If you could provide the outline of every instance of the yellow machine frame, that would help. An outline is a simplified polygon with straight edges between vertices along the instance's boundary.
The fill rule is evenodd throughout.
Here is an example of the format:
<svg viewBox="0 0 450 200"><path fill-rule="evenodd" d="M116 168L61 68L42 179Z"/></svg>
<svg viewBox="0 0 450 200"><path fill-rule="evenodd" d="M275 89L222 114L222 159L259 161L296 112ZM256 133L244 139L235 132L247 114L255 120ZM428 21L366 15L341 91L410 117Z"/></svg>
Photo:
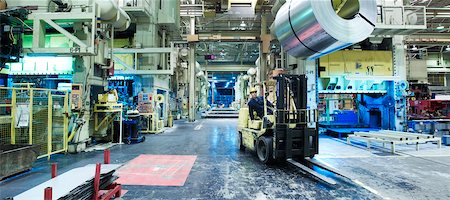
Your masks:
<svg viewBox="0 0 450 200"><path fill-rule="evenodd" d="M0 142L10 141L10 144L26 143L32 145L38 145L42 151L38 153L38 158L46 157L50 159L51 155L68 151L68 147L69 101L68 91L56 90L40 88L31 88L29 84L23 84L17 86L27 86L22 88L18 87L19 88L0 87L0 93L4 103L0 103L0 108L5 109L10 109L12 114L0 116ZM19 104L22 105L28 105L29 109L28 128L19 128L15 125L17 110ZM35 98L46 98L41 96L40 95L45 94L47 99L47 103L46 107L47 111L46 116L41 116L34 108L36 105ZM62 120L62 139L61 143L53 141L54 129L54 120ZM59 119L55 118L54 111L56 108L53 104L53 99L59 98L63 101L62 110L62 115L58 115ZM35 132L38 127L32 127L35 125L43 123L47 130L46 133ZM26 98L20 97L22 103L18 103L18 92L27 94ZM56 148L60 144L62 148L58 149ZM43 137L47 137L43 140L38 140ZM44 106L46 105L39 104L39 106ZM10 98L8 94L11 94ZM5 102L10 101L10 103Z"/></svg>
<svg viewBox="0 0 450 200"><path fill-rule="evenodd" d="M119 118L119 129L120 127L119 134L119 144L122 144L122 140L123 134L122 130L123 124L123 116L122 118L123 110L123 104L115 103L105 103L103 104L95 104L94 107L94 127L95 131L99 131L100 129L106 125L111 124L114 120L114 118L118 116ZM106 115L99 123L99 114L106 114Z"/></svg>
<svg viewBox="0 0 450 200"><path fill-rule="evenodd" d="M141 133L154 134L158 134L162 132L163 132L163 120L158 120L157 117L157 113L153 113L141 113L140 114L144 119L142 120L147 120L147 126L141 128Z"/></svg>

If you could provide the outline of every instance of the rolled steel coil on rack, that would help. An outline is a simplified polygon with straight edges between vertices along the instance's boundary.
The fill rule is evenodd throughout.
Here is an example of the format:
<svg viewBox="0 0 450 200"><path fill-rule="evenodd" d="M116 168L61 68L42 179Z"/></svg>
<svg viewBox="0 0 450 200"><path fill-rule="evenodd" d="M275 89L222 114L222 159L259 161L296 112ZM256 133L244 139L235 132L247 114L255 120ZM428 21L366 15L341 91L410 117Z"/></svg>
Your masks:
<svg viewBox="0 0 450 200"><path fill-rule="evenodd" d="M377 9L376 0L348 0L344 1L340 0L288 0L278 12L275 21L275 33L278 39L288 54L298 58L309 59L315 59L341 49L362 41L371 35L374 29L377 16Z"/></svg>

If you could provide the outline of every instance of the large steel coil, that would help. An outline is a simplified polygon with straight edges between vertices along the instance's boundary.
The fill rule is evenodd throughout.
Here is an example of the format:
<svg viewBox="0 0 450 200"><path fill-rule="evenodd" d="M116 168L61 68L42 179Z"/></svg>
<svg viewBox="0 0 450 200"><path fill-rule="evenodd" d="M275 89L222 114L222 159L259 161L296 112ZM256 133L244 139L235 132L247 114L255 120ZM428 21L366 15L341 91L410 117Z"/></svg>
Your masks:
<svg viewBox="0 0 450 200"><path fill-rule="evenodd" d="M287 53L295 57L306 59L315 59L364 40L373 32L377 15L377 11L376 0L288 0L278 12L275 21L275 33L278 39Z"/></svg>

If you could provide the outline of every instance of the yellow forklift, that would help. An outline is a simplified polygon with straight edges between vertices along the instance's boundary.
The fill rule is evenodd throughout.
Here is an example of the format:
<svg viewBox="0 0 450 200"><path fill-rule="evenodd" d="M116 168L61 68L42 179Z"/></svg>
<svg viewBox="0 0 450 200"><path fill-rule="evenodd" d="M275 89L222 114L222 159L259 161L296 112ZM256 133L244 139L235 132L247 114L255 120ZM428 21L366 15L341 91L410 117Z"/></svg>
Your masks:
<svg viewBox="0 0 450 200"><path fill-rule="evenodd" d="M260 84L262 90L264 105L264 118L251 120L250 117L249 108L241 108L239 115L238 134L239 144L239 148L243 150L247 149L255 152L262 163L268 164L278 162L287 162L318 179L326 182L330 184L336 184L335 181L318 173L310 168L300 163L305 163L310 166L315 165L342 176L341 174L330 168L312 159L318 152L318 112L314 109L308 109L307 104L307 79L305 75L279 75L272 80ZM274 108L269 108L266 101L272 97ZM268 114L267 109L272 109L272 114Z"/></svg>

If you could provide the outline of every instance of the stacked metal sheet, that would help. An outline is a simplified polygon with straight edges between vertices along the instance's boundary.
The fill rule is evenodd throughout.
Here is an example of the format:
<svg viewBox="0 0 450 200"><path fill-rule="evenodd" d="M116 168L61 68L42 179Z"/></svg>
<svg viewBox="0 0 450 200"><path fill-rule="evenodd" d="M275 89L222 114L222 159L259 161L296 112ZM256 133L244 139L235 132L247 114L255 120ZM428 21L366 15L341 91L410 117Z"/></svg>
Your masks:
<svg viewBox="0 0 450 200"><path fill-rule="evenodd" d="M350 0L346 1L324 0L288 0L278 12L275 21L275 33L278 39L286 51L291 55L298 58L309 59L314 59L344 48L356 43L360 42L370 36L374 29L377 15L376 0Z"/></svg>
<svg viewBox="0 0 450 200"><path fill-rule="evenodd" d="M92 198L94 191L94 187L93 185L96 165L86 165L88 166L73 169L35 187L18 195L13 198L15 200L28 200L32 199L35 200L44 199L44 189L48 187L52 187L52 192L53 199L64 200L87 200ZM122 165L112 164L102 165L101 168L100 185L100 189L104 189L108 186L112 184L117 178L113 173Z"/></svg>

